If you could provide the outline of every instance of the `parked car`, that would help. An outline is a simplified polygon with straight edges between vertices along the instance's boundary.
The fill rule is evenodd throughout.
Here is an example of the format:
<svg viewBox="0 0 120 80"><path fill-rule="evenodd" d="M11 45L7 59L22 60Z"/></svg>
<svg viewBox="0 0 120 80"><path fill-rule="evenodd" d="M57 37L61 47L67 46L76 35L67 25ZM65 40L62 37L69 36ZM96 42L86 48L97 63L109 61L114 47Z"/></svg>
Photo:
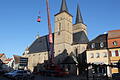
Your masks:
<svg viewBox="0 0 120 80"><path fill-rule="evenodd" d="M34 78L34 77L31 73L30 71L26 70L16 70L12 71L8 73L7 73L3 75L9 78L11 78L17 80L22 80L20 79L25 80L30 80Z"/></svg>
<svg viewBox="0 0 120 80"><path fill-rule="evenodd" d="M6 73L8 72L6 70L0 69L0 76Z"/></svg>
<svg viewBox="0 0 120 80"><path fill-rule="evenodd" d="M114 78L120 78L120 73L113 73L112 76Z"/></svg>

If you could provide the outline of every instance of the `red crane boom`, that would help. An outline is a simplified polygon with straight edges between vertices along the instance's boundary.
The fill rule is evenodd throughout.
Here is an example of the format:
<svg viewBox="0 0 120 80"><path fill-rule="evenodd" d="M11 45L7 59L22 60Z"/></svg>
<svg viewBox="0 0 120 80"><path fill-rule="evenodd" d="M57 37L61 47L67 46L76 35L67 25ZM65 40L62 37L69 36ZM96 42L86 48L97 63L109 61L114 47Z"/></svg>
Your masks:
<svg viewBox="0 0 120 80"><path fill-rule="evenodd" d="M50 62L50 63L54 63L54 55L53 42L52 29L50 21L50 10L48 2L48 0L46 0L46 4L47 12L48 24L49 36L49 51L50 49L48 58Z"/></svg>

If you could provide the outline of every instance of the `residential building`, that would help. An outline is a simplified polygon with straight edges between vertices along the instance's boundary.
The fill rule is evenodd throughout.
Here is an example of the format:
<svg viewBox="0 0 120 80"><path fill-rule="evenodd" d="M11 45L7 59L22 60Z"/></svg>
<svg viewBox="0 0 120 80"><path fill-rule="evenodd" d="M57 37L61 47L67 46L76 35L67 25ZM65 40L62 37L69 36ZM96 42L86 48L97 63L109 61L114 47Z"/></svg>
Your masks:
<svg viewBox="0 0 120 80"><path fill-rule="evenodd" d="M8 71L12 71L13 69L13 58L10 58L6 59L4 65L5 63L6 67L5 69Z"/></svg>
<svg viewBox="0 0 120 80"><path fill-rule="evenodd" d="M4 53L0 53L0 59L2 60L3 64L7 58L5 54Z"/></svg>
<svg viewBox="0 0 120 80"><path fill-rule="evenodd" d="M114 65L117 65L115 64L120 63L120 30L110 30L112 31L108 31L108 44L110 59L110 63ZM111 72L114 73L119 73L120 71L117 67L113 67L112 69L111 67Z"/></svg>
<svg viewBox="0 0 120 80"><path fill-rule="evenodd" d="M89 68L89 72L93 74L90 75L97 74L104 74L102 75L106 74L107 71L107 75L110 76L111 76L110 69L109 67L101 66L105 64L108 65L109 63L109 53L108 49L107 38L108 34L102 34L96 37L96 38L92 40L88 43L87 52L87 63L95 64L96 65L100 65L96 67L90 66ZM92 73L93 72L95 73Z"/></svg>

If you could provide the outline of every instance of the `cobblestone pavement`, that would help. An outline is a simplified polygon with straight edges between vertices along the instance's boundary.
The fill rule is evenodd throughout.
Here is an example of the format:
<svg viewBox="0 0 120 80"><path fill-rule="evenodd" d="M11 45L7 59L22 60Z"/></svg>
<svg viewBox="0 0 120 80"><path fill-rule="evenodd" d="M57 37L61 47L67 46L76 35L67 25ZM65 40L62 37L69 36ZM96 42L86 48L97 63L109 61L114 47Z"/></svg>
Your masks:
<svg viewBox="0 0 120 80"><path fill-rule="evenodd" d="M10 79L0 76L0 80L10 80Z"/></svg>
<svg viewBox="0 0 120 80"><path fill-rule="evenodd" d="M36 75L35 80L85 80L87 79L83 79L79 76L73 76L61 77L49 77L41 76L37 76Z"/></svg>
<svg viewBox="0 0 120 80"><path fill-rule="evenodd" d="M36 75L34 80L87 80L85 79L81 79L81 77L79 76L73 76L61 77L50 77L44 76ZM4 77L0 77L0 80L13 80L11 79L6 78Z"/></svg>
<svg viewBox="0 0 120 80"><path fill-rule="evenodd" d="M67 77L48 77L48 76L40 76L40 75L36 75L34 79L31 80L87 80L86 77L82 77L82 76L67 76ZM89 80L120 80L120 78L119 79L105 79L105 78L93 79L93 78L89 78ZM13 80L13 79L9 79L4 77L0 77L0 80ZM24 80L24 79L20 79L20 80ZM27 80L29 80L28 78ZM25 79L26 80L26 79Z"/></svg>

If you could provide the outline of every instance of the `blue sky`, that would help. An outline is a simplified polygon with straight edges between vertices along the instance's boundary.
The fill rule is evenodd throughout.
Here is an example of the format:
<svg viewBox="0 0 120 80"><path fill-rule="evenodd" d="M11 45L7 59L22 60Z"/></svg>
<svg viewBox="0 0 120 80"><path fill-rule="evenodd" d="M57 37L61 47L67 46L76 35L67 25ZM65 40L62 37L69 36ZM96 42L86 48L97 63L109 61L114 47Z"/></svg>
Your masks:
<svg viewBox="0 0 120 80"><path fill-rule="evenodd" d="M27 46L31 45L31 44L35 39L35 37L39 31L40 36L42 36L48 34L47 22L46 11L45 0L0 0L0 53L5 53L8 57L12 57L13 54L19 55L23 55L22 54ZM76 9L77 3L79 3L80 7L84 22L87 26L88 32L88 36L90 40L94 38L100 34L102 34L107 31L112 30L120 29L120 0L66 0L69 11L73 16L73 23L75 23ZM51 18L52 28L54 32L54 14L58 13L61 5L61 0L49 0L50 4ZM38 14L39 10L40 11L41 19L42 19L41 23L37 23L36 21Z"/></svg>

